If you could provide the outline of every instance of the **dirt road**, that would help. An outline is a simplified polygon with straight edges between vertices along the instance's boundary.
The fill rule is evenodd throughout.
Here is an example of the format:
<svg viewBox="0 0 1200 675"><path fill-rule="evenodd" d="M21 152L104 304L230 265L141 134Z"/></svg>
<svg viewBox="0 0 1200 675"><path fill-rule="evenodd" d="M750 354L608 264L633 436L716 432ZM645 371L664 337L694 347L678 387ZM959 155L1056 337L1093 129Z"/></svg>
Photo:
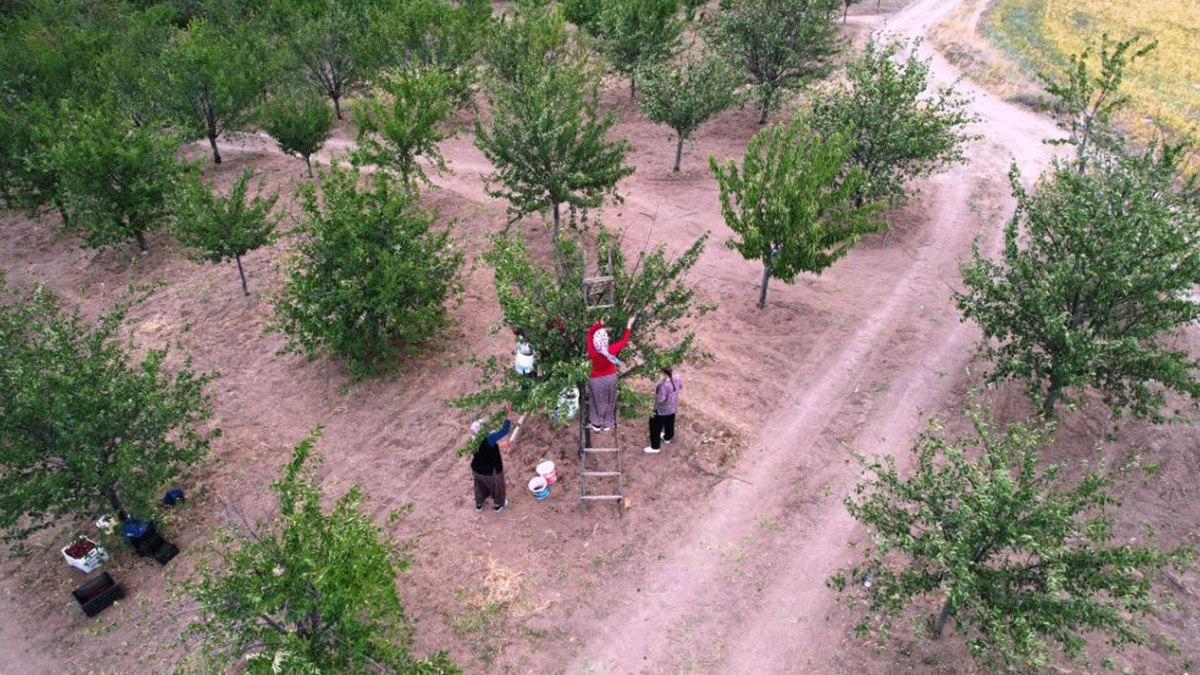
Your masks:
<svg viewBox="0 0 1200 675"><path fill-rule="evenodd" d="M847 542L860 535L840 502L859 475L848 453L895 453L905 462L905 451L924 423L923 412L945 398L958 383L977 332L961 322L950 301L959 259L969 254L971 240L979 235L986 246L995 247L1003 220L980 210L988 200L1006 194L1005 171L1013 159L1031 177L1047 163L1051 153L1040 141L1057 133L1051 122L964 84L982 121L975 131L985 136L970 148L967 163L932 181L922 202L928 221L908 256L892 248L882 256L855 252L821 280L835 288L844 280L869 279L871 266L899 263L894 276L873 278L874 287L856 286L856 292L875 300L844 341L818 345L792 367L787 379L788 402L763 427L744 462L742 478L717 491L704 513L650 569L616 586L626 590L593 614L594 632L569 672L651 673L692 671L749 673L827 671L835 661L846 626L826 622L836 600L823 581L855 554ZM877 28L899 36L918 37L960 3L943 0L922 0L889 17ZM950 84L960 74L927 47L935 83ZM1008 211L1007 197L997 205Z"/></svg>

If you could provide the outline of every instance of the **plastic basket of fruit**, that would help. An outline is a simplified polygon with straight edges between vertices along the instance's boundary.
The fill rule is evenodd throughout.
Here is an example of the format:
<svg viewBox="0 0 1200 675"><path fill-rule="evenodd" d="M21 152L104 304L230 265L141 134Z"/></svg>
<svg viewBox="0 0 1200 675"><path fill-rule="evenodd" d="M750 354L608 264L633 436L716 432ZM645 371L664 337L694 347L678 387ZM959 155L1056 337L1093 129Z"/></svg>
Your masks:
<svg viewBox="0 0 1200 675"><path fill-rule="evenodd" d="M92 572L109 558L107 552L94 541L86 537L81 536L73 543L62 548L61 552L68 564L86 573Z"/></svg>

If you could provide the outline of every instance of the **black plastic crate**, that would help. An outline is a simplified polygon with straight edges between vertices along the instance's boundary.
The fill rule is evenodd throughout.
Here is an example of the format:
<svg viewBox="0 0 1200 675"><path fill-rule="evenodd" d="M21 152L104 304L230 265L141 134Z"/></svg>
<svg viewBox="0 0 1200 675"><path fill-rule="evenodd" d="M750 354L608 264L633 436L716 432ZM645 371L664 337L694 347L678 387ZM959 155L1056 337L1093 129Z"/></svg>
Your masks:
<svg viewBox="0 0 1200 675"><path fill-rule="evenodd" d="M125 537L138 556L154 558L159 564L165 565L179 553L179 548L173 544L165 540L158 531L155 524L152 520L141 536L137 537Z"/></svg>
<svg viewBox="0 0 1200 675"><path fill-rule="evenodd" d="M88 617L95 616L118 600L125 597L124 591L107 572L103 572L75 589L72 594Z"/></svg>
<svg viewBox="0 0 1200 675"><path fill-rule="evenodd" d="M146 557L154 557L159 549L163 547L167 542L156 532L155 532L139 539L134 545L135 551L139 556Z"/></svg>
<svg viewBox="0 0 1200 675"><path fill-rule="evenodd" d="M175 545L169 542L164 541L162 545L153 553L153 557L159 564L164 566L174 558L179 552L179 548Z"/></svg>

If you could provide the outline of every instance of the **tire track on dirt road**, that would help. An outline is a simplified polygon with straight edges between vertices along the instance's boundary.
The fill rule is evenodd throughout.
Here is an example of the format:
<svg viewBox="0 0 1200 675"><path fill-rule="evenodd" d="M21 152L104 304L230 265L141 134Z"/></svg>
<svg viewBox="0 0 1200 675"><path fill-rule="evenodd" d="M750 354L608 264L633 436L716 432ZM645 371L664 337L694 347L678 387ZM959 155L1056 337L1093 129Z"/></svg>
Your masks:
<svg viewBox="0 0 1200 675"><path fill-rule="evenodd" d="M645 574L616 586L624 590L595 613L594 631L567 672L642 673L674 672L701 662L709 672L769 673L828 670L842 642L845 626L824 624L835 597L823 586L826 576L848 560L855 524L837 498L812 501L785 511L797 484L810 493L818 486L831 486L834 497L845 494L857 477L857 470L846 464L847 450L831 439L818 437L837 422L861 377L885 366L887 358L899 360L895 385L881 395L875 409L887 411L856 431L851 447L865 455L891 451L903 465L908 459L904 453L924 423L920 411L943 401L961 379L936 373L957 374L966 362L977 330L960 322L943 277L969 252L971 239L982 233L988 248L996 247L1000 222L983 223L973 211L976 184L982 180L994 194L1008 195L1004 179L1010 156L1030 179L1048 162L1051 152L1041 141L1058 133L1051 122L964 83L963 91L975 97L971 107L983 122L975 130L986 137L968 148L968 163L931 182L931 219L924 242L901 277L880 285L876 307L827 360L814 353L795 367L788 389L798 393L766 424L752 451L742 459L746 483L731 482L726 490ZM784 514L784 529L771 539L779 544L755 568L763 573L756 596L726 579L721 544L762 538L754 523L764 514ZM942 0L920 0L888 19L882 27L890 34L916 38L961 3ZM934 58L930 76L936 84L950 84L960 73L925 46L921 50ZM701 659L692 659L680 642L700 643L709 649ZM895 329L915 326L910 337L895 339Z"/></svg>

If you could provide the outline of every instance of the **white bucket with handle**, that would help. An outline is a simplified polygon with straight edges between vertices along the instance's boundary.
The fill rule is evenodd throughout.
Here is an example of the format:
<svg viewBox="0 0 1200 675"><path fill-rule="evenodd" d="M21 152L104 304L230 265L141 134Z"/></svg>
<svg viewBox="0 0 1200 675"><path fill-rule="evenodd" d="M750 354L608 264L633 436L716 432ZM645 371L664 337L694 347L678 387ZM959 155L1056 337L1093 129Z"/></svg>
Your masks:
<svg viewBox="0 0 1200 675"><path fill-rule="evenodd" d="M528 485L529 489L537 501L545 500L550 494L550 489L546 480L540 476L531 479Z"/></svg>
<svg viewBox="0 0 1200 675"><path fill-rule="evenodd" d="M551 485L555 483L557 479L556 468L554 463L549 460L545 460L537 465L536 470L537 474L546 481L547 485Z"/></svg>

